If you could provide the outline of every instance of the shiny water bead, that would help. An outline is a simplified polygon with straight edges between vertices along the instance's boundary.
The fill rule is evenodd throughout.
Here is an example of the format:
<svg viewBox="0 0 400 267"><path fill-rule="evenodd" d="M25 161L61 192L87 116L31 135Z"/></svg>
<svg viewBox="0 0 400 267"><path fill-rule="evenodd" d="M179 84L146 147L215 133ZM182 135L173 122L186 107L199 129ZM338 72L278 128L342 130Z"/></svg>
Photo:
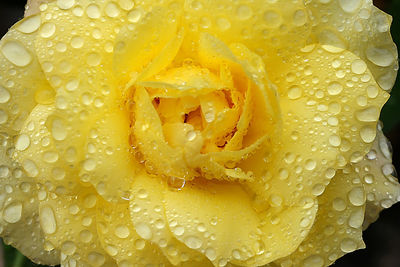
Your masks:
<svg viewBox="0 0 400 267"><path fill-rule="evenodd" d="M10 223L14 223L18 222L21 218L22 214L22 207L23 209L22 203L18 202L13 202L4 207L3 212L3 218L6 222Z"/></svg>
<svg viewBox="0 0 400 267"><path fill-rule="evenodd" d="M30 53L20 42L16 41L5 41L0 48L1 51L5 58L9 60L10 62L16 66L21 67L27 66L32 60L32 56Z"/></svg>

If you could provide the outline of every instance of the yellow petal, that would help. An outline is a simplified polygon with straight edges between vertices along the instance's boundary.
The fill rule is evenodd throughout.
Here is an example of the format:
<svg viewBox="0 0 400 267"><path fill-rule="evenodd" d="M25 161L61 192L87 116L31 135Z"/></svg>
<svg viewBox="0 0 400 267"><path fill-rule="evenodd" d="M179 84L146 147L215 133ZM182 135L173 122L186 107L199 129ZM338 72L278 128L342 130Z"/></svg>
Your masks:
<svg viewBox="0 0 400 267"><path fill-rule="evenodd" d="M239 185L231 184L219 184L205 181L203 185L199 185L187 184L181 191L164 190L165 210L168 224L174 236L188 247L200 252L216 265L223 262L235 261L241 262L256 254L255 247L258 239L257 234L257 228L260 222L257 214L252 208L251 201Z"/></svg>
<svg viewBox="0 0 400 267"><path fill-rule="evenodd" d="M0 40L0 65L2 66L0 70L0 128L12 135L21 129L25 120L36 104L48 104L54 102L54 91L47 82L37 58L35 55L35 49L33 40L38 34L38 29L40 25L40 16L32 16L24 19L12 27L6 35Z"/></svg>
<svg viewBox="0 0 400 267"><path fill-rule="evenodd" d="M122 27L115 41L115 47L113 63L114 74L120 80L127 82L131 79L131 73L142 71L155 57L156 59L167 43L166 48L174 44L174 42L180 42L180 37L173 41L177 33L178 22L180 21L179 17L174 19L169 19L169 11L166 6L155 6L153 5L150 12L143 7L139 6L127 16L129 21L135 24L128 24ZM171 60L175 53L165 50L163 54L166 58L161 57L155 60L162 60L158 63L153 62L152 64L163 64Z"/></svg>
<svg viewBox="0 0 400 267"><path fill-rule="evenodd" d="M159 248L150 242L141 238L136 232L132 223L129 212L129 206L128 202L124 203L112 204L103 200L99 200L100 204L98 205L96 218L98 232L100 241L104 249L110 256L116 260L117 264L122 266L127 265L142 265L153 264L158 265L162 264L169 266L169 262L161 252Z"/></svg>
<svg viewBox="0 0 400 267"><path fill-rule="evenodd" d="M135 158L129 143L130 137L130 123L128 115L126 111L116 107L110 112L104 113L99 120L95 122L92 128L96 133L88 137L86 144L86 152L85 159L82 164L82 168L79 174L82 180L89 182L94 186L99 194L106 200L116 202L121 202L130 195L129 190L130 185L136 172L144 168L139 164Z"/></svg>
<svg viewBox="0 0 400 267"><path fill-rule="evenodd" d="M322 194L326 185L335 173L334 168L344 166L349 162L355 163L361 160L363 155L369 151L372 142L361 132L366 128L371 129L373 134L377 122L380 109L388 97L387 93L380 89L373 79L371 74L362 60L348 51L343 51L338 54L331 53L320 46L314 46L292 59L283 73L271 72L271 79L278 87L282 117L282 131L273 146L273 151L264 150L246 160L241 167L245 170L251 170L263 180L257 180L255 185L250 187L265 199L269 198L263 189L267 186L269 194L276 194L280 195L284 192L284 202L290 205L295 203L304 196L317 196ZM371 96L371 90L376 93ZM355 80L359 82L345 82ZM296 76L301 71L302 75Z"/></svg>
<svg viewBox="0 0 400 267"><path fill-rule="evenodd" d="M183 160L183 156L182 152L169 146L166 142L163 133L160 119L152 103L146 90L142 87L137 87L135 94L135 100L136 104L135 117L134 134L137 140L140 151L144 156L147 162L153 166L158 172L166 175L184 178L188 177L189 178L193 177L193 171L188 168Z"/></svg>
<svg viewBox="0 0 400 267"><path fill-rule="evenodd" d="M382 89L386 90L390 90L395 82L398 65L398 55L397 50L390 33L390 26L392 21L392 17L375 7L371 1L331 1L325 3L313 1L307 4L307 10L312 13L311 19L313 27L311 33L314 40L324 45L330 45L346 49L359 56L365 61L374 78ZM327 12L331 12L329 17L323 16Z"/></svg>
<svg viewBox="0 0 400 267"><path fill-rule="evenodd" d="M206 1L191 0L185 2L185 12L184 23L188 25L187 42L183 44L188 54L192 51L194 45L189 42L199 39L199 33L204 32L214 36L221 40L228 45L232 43L242 43L253 51L263 55L264 58L269 60L277 55L277 49L283 57L305 44L310 28L309 19L303 1L290 2L282 0L266 2L262 0L258 0L249 2L241 1L234 2L227 0Z"/></svg>
<svg viewBox="0 0 400 267"><path fill-rule="evenodd" d="M310 232L297 250L286 258L277 261L284 266L307 266L310 264L315 264L309 266L327 266L333 263L337 259L345 254L365 247L362 238L362 224L364 219L365 201L365 191L356 174L349 168L338 172L326 189L325 193L321 195L318 199L319 206L317 216Z"/></svg>
<svg viewBox="0 0 400 267"><path fill-rule="evenodd" d="M1 234L5 243L14 246L22 253L36 263L41 264L55 265L59 263L60 255L59 250L47 246L44 239L44 236L39 224L39 216L38 212L39 208L38 194L40 194L35 182L22 171L19 166L12 161L6 153L15 145L6 138L2 137L4 143L0 152L1 164L1 174L2 186L0 186L0 227L2 230Z"/></svg>
<svg viewBox="0 0 400 267"><path fill-rule="evenodd" d="M44 184L52 184L51 190L60 193L67 193L72 195L77 188L81 184L78 178L78 173L74 168L78 167L78 163L76 157L76 150L69 146L65 147L61 146L57 146L57 139L64 138L65 134L65 129L62 120L54 115L55 107L52 105L39 105L32 110L15 140L15 151L13 157L21 166L27 175L31 177L37 182Z"/></svg>
<svg viewBox="0 0 400 267"><path fill-rule="evenodd" d="M400 200L400 186L398 180L395 176L395 169L392 163L392 157L390 149L390 143L383 134L381 124L378 124L376 137L374 141L371 149L367 154L362 161L354 165L354 169L358 174L366 192L367 202L365 214L364 228L377 219L381 210L388 208Z"/></svg>
<svg viewBox="0 0 400 267"><path fill-rule="evenodd" d="M62 255L68 256L70 260L86 263L90 266L115 266L115 261L104 251L99 239L97 231L96 212L96 207L98 204L98 197L92 189L82 187L77 195L73 197L58 195L44 191L42 192L39 210L40 225L45 235L46 243L60 249Z"/></svg>
<svg viewBox="0 0 400 267"><path fill-rule="evenodd" d="M169 190L164 183L159 177L153 177L144 173L143 174L136 176L131 189L132 194L130 204L130 210L131 218L137 234L142 238L158 245L164 254L172 264L177 264L189 261L200 262L204 262L206 265L207 260L200 254L188 248L179 241L173 236L173 232L177 232L179 234L180 229L171 228L168 224L167 218L165 217L164 198L164 191Z"/></svg>

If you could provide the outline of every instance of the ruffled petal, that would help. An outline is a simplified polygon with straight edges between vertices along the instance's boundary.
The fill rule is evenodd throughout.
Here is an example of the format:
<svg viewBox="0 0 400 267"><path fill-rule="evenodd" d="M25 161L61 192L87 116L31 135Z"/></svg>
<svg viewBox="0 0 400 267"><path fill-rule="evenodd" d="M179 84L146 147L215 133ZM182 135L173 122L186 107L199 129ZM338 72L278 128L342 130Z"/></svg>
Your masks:
<svg viewBox="0 0 400 267"><path fill-rule="evenodd" d="M395 81L398 68L398 55L397 50L390 33L391 16L383 12L373 5L373 1L319 1L313 0L306 4L307 10L311 12L312 16L310 16L313 27L311 32L313 40L323 45L336 46L339 50L346 49L357 55L366 63L374 78L382 89L387 90L391 89Z"/></svg>
<svg viewBox="0 0 400 267"><path fill-rule="evenodd" d="M100 202L97 208L97 214L96 219L99 237L101 243L105 251L116 261L119 266L126 266L149 265L147 264L169 266L170 264L157 246L146 240L141 238L136 232L130 218L129 204L126 200L126 203L111 204L103 200L99 200Z"/></svg>
<svg viewBox="0 0 400 267"><path fill-rule="evenodd" d="M153 177L145 173L136 176L131 189L132 194L130 204L130 213L133 224L138 235L143 239L158 245L161 250L171 263L176 265L181 263L200 262L206 266L210 263L204 256L181 243L178 239L174 237L173 233L181 231L170 226L166 217L166 210L164 206L164 192L169 190L164 182L157 177Z"/></svg>
<svg viewBox="0 0 400 267"><path fill-rule="evenodd" d="M310 232L295 252L286 258L280 259L276 262L283 266L327 266L333 263L337 259L345 254L365 247L362 237L362 226L364 218L365 204L366 197L364 187L356 173L350 167L338 172L327 187L324 193L318 199L319 206L317 216Z"/></svg>
<svg viewBox="0 0 400 267"><path fill-rule="evenodd" d="M392 155L390 142L387 140L382 131L382 125L378 124L376 136L371 149L366 155L362 161L353 166L354 170L358 173L361 181L364 185L367 199L364 224L364 228L368 227L370 223L372 223L379 218L378 217L381 210L391 207L396 202L400 201L400 186L398 180L395 176L396 174L394 166L392 164Z"/></svg>
<svg viewBox="0 0 400 267"><path fill-rule="evenodd" d="M243 263L247 259L259 252L257 247L258 235L258 228L260 221L257 214L252 207L251 201L239 185L229 184L219 184L207 181L202 184L187 184L181 191L164 190L165 208L167 223L174 236L189 248L199 251L217 266L229 262Z"/></svg>
<svg viewBox="0 0 400 267"><path fill-rule="evenodd" d="M354 163L359 162L371 147L380 110L389 95L376 84L364 61L348 51L343 51L339 53L332 53L319 46L311 46L304 49L302 53L291 59L284 72L271 72L270 79L277 85L280 98L280 105L282 114L283 130L272 151L260 150L256 156L250 158L243 163L242 169L254 171L255 175L263 178L249 186L259 195L263 195L265 200L272 194L280 195L283 200L283 205L294 205L305 196L317 196L322 194L326 186L335 173L335 168L341 168L350 162Z"/></svg>
<svg viewBox="0 0 400 267"><path fill-rule="evenodd" d="M79 262L84 266L93 266L97 267L104 266L115 266L115 262L104 250L102 246L97 232L96 209L99 200L93 189L82 187L75 197L64 196L44 191L41 192L40 199L39 215L41 228L45 235L46 243L50 246L60 249L61 253L61 261L67 260L71 266L71 262Z"/></svg>

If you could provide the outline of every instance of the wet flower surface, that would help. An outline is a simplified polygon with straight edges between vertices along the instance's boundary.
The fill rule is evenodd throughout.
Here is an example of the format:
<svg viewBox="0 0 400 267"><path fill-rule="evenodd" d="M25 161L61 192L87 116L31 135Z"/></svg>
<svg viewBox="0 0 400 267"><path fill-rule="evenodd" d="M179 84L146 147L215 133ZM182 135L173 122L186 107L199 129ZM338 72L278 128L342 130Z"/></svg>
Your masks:
<svg viewBox="0 0 400 267"><path fill-rule="evenodd" d="M364 247L361 230L377 219L379 212L399 200L400 189L391 162L391 150L378 121L381 108L387 100L397 72L397 51L389 33L391 18L367 1L275 1L130 1L58 0L40 5L40 12L24 19L13 26L0 42L0 104L1 141L0 231L4 240L38 263L72 266L143 266L147 265L216 266L234 265L241 266L327 266L343 255Z"/></svg>

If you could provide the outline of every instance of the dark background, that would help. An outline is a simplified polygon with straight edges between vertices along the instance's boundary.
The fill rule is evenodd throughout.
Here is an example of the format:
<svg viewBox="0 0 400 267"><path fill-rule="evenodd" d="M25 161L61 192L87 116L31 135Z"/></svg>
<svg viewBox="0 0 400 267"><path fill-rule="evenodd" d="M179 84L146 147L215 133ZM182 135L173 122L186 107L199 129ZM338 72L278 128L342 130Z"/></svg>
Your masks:
<svg viewBox="0 0 400 267"><path fill-rule="evenodd" d="M373 224L365 231L363 235L367 248L348 254L337 261L333 266L336 267L400 267L400 204L397 204L391 208L382 212L378 221ZM394 153L393 158L393 162L397 170L400 170L400 82L398 78L395 86L392 91L390 100L385 106L381 115L381 119L384 123L384 132L392 143ZM24 7L26 1L22 0L0 0L0 37L6 33L9 27L23 17ZM391 30L393 38L396 44L400 47L400 0L374 0L375 5L393 16L393 22ZM39 266L32 263L13 248L8 246L2 246L0 242L0 267L20 267Z"/></svg>

